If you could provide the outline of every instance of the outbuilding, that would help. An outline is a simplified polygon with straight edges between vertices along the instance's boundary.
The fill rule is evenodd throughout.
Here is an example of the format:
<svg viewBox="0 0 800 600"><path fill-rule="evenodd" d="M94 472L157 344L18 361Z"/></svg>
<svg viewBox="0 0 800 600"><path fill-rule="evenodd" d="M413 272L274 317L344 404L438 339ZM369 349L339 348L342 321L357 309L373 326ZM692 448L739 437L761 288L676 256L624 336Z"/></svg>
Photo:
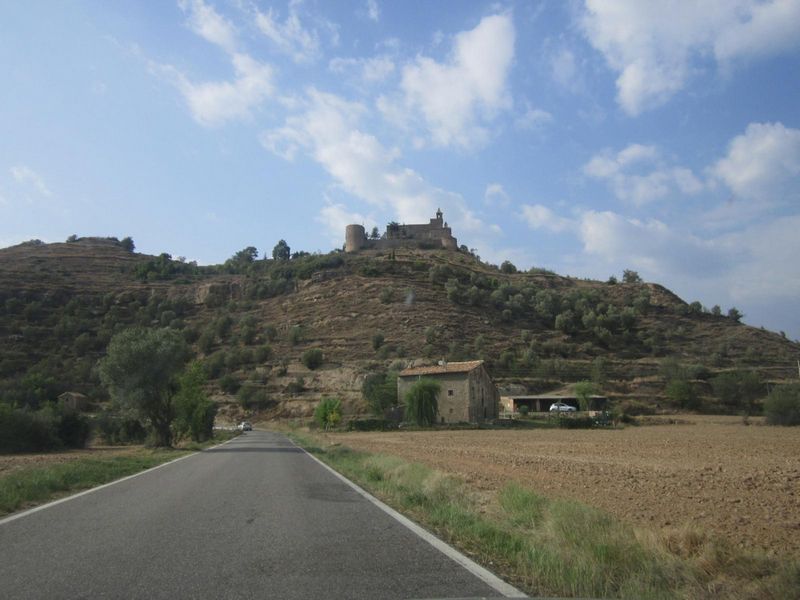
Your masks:
<svg viewBox="0 0 800 600"><path fill-rule="evenodd" d="M441 388L438 398L438 412L437 419L439 423L479 423L497 418L499 409L499 394L486 369L482 360L461 362L445 362L432 366L407 368L398 374L398 398L402 401L407 391L420 379L430 379L440 384Z"/></svg>

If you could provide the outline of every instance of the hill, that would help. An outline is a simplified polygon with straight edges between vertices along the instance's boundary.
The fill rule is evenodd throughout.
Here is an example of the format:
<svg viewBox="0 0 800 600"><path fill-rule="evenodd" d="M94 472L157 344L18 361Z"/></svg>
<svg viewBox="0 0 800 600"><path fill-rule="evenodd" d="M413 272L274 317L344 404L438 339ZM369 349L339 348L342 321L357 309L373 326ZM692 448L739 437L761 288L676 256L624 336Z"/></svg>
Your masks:
<svg viewBox="0 0 800 600"><path fill-rule="evenodd" d="M94 367L114 333L132 325L179 328L211 375L211 392L231 419L259 410L265 418L308 415L319 398L332 394L344 399L345 411L352 414L368 412L360 392L365 375L411 363L481 358L502 390L524 393L563 391L579 380L593 379L598 391L629 408L642 411L673 406L735 413L750 408L748 400L726 394L713 383L723 373L754 374L764 395L768 385L795 378L800 346L772 332L754 328L687 303L663 287L650 283L611 283L570 278L539 270L518 273L485 264L467 252L415 249L299 256L286 261L254 260L253 248L241 251L223 265L203 267L181 261L133 253L114 239L87 238L63 244L27 243L0 251L0 398L19 404L36 406L64 391L80 391L97 401L106 399ZM324 364L313 372L301 363L303 352L316 347L324 352ZM675 380L687 384L678 390Z"/></svg>

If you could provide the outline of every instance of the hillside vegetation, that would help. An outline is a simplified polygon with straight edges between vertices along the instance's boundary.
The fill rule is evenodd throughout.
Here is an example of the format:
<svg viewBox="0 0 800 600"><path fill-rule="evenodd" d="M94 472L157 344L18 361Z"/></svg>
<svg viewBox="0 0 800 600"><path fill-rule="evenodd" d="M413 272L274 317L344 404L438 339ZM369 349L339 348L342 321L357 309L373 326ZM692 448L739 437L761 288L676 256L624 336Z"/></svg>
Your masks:
<svg viewBox="0 0 800 600"><path fill-rule="evenodd" d="M178 329L207 370L211 395L220 404L222 415L234 419L257 412L266 417L310 416L317 401L325 396L341 397L344 416L368 412L360 390L366 375L420 361L482 359L501 390L530 394L570 390L574 383L586 380L627 410L644 412L672 407L704 411L757 412L769 386L795 378L800 346L778 334L741 324L736 313L730 316L685 302L659 284L584 281L539 270L520 272L505 262L501 269L481 262L469 253L425 250L314 255L298 252L290 259L257 259L256 248L245 248L222 265L202 267L163 254L157 257L139 254L114 239L84 238L61 244L28 243L0 250L0 400L21 407L37 408L65 391L83 392L97 405L108 398L95 369L113 334L135 325ZM301 358L314 355L313 365Z"/></svg>

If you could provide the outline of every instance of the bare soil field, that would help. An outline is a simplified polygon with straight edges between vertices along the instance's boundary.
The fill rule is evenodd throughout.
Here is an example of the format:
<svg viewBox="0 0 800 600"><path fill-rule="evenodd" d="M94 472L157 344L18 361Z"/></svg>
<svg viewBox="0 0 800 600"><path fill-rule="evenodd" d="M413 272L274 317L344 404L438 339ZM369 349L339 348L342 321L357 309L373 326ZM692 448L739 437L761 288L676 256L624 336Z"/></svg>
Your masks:
<svg viewBox="0 0 800 600"><path fill-rule="evenodd" d="M743 548L761 548L769 553L800 556L800 428L767 427L757 421L748 427L740 418L680 416L680 424L632 427L619 430L491 430L329 434L327 440L357 449L394 455L463 477L476 489L492 493L514 480L546 496L573 499L604 510L635 525L658 529L694 527L724 538Z"/></svg>

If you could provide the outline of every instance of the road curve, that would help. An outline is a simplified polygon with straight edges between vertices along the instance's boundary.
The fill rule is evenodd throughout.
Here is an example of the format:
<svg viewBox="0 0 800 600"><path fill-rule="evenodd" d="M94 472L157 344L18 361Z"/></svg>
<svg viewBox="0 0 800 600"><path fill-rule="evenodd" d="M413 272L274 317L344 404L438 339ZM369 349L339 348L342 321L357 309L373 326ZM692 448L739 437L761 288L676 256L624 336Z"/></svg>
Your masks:
<svg viewBox="0 0 800 600"><path fill-rule="evenodd" d="M501 595L371 503L279 433L253 431L226 444L85 495L0 524L0 598L278 598L285 599L460 598Z"/></svg>

